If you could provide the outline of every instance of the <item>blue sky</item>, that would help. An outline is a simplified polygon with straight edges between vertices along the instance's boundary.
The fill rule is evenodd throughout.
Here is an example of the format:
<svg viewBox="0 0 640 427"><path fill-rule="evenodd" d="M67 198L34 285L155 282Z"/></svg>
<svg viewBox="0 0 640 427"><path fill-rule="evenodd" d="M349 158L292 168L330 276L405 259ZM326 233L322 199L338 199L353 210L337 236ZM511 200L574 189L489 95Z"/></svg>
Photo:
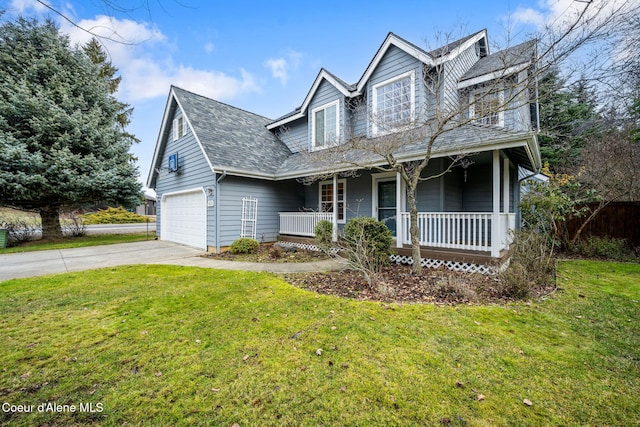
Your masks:
<svg viewBox="0 0 640 427"><path fill-rule="evenodd" d="M341 1L327 0L321 3L293 1L267 2L244 1L152 0L109 0L48 0L47 4L62 12L79 26L128 44L116 43L103 39L104 46L123 79L117 97L135 107L129 131L142 141L131 149L139 160L140 182L146 181L169 90L171 84L271 118L285 114L300 105L322 66L349 83L356 83L390 30L420 47L436 48L448 33L450 41L487 27L492 49L524 41L542 24L554 21L567 10L572 0L493 0L489 2L463 1ZM34 0L0 0L0 9L6 9L5 21L19 15L41 18L52 17L75 43L85 43L92 36L75 27Z"/></svg>

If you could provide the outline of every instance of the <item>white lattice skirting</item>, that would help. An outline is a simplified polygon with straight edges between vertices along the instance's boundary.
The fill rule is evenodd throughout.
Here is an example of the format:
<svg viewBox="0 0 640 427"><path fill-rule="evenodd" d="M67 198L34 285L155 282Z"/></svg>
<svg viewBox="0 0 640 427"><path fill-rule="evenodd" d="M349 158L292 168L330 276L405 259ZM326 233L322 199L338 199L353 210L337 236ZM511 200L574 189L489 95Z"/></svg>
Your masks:
<svg viewBox="0 0 640 427"><path fill-rule="evenodd" d="M421 264L423 268L439 268L444 266L446 268L453 271L459 271L468 273L497 274L498 268L494 267L483 265L464 262L439 260L437 259L421 258ZM397 264L404 264L413 265L413 259L411 256L391 255L391 261Z"/></svg>
<svg viewBox="0 0 640 427"><path fill-rule="evenodd" d="M279 241L275 243L275 244L280 246L284 248L291 248L293 247L309 251L320 252L320 250L315 244L301 243L295 242ZM337 253L339 249L332 248L331 253Z"/></svg>
<svg viewBox="0 0 640 427"><path fill-rule="evenodd" d="M506 267L509 262L505 263L500 267L496 267L457 261L448 261L426 258L421 258L421 264L423 268L437 268L444 267L450 270L469 273L493 274L497 274L499 270ZM283 247L295 247L301 249L312 251L321 251L316 245L304 243L278 241L277 244ZM410 256L404 256L395 254L390 257L391 261L397 264L413 265L413 258Z"/></svg>

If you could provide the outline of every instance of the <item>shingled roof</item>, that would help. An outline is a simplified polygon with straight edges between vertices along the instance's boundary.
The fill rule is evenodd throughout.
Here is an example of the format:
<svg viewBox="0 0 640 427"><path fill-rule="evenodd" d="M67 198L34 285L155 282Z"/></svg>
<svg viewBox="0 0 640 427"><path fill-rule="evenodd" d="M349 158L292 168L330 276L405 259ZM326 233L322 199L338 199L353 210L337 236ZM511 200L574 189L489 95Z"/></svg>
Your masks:
<svg viewBox="0 0 640 427"><path fill-rule="evenodd" d="M175 95L180 106L183 111L211 164L216 171L227 170L231 173L236 172L253 175L262 175L272 178L277 170L291 153L284 143L265 127L271 120L267 118L185 90L174 86L172 90Z"/></svg>
<svg viewBox="0 0 640 427"><path fill-rule="evenodd" d="M531 170L537 170L541 165L533 164L527 152L537 151L536 137L532 134L469 123L450 128L437 138L433 146L432 156L435 158L445 156L452 156L483 151L487 151L489 145L508 150L512 156L517 157L522 166ZM301 152L291 155L276 172L279 179L292 178L316 174L322 172L335 172L353 169L355 164L361 167L370 167L383 165L387 162L379 155L369 150L325 150L322 154ZM425 154L426 146L425 140L429 138L429 129L426 125L422 131L416 130L417 141L399 147L394 154L397 160L406 161L423 158ZM372 144L376 144L376 138L367 141ZM533 157L539 159L539 154L532 153Z"/></svg>
<svg viewBox="0 0 640 427"><path fill-rule="evenodd" d="M530 63L536 55L537 41L534 39L506 49L502 50L480 59L460 78L461 82L492 73L500 71L505 71L513 67Z"/></svg>

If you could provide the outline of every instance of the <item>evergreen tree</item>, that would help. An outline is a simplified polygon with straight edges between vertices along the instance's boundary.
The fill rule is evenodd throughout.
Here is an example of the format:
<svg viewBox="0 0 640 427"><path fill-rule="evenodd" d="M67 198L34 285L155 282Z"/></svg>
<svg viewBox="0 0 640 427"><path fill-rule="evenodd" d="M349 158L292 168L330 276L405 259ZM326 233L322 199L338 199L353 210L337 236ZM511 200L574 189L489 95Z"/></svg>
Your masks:
<svg viewBox="0 0 640 427"><path fill-rule="evenodd" d="M99 78L106 79L109 83L109 93L115 96L122 78L121 76L116 76L118 69L114 67L108 58L99 41L94 36L82 49L89 58L91 62L99 67ZM130 118L133 111L132 107L125 103L120 103L121 109L120 113L118 115L118 123L122 126L123 130L130 122Z"/></svg>
<svg viewBox="0 0 640 427"><path fill-rule="evenodd" d="M79 49L72 48L67 37L60 34L55 24L50 19L41 24L35 20L20 18L13 22L2 23L0 30L0 204L38 211L42 217L43 239L61 236L59 216L60 208L102 203L134 206L140 201L140 184L136 181L137 169L133 163L129 150L136 139L123 130L129 119L123 120L123 105L113 97L113 72L105 72L101 63L94 64L88 55Z"/></svg>
<svg viewBox="0 0 640 427"><path fill-rule="evenodd" d="M568 86L560 76L558 70L552 70L543 77L540 82L540 123L541 131L539 138L542 159L547 162L554 171L558 172L558 169L570 170L575 167L586 138L596 135L600 127L599 116L596 111L596 102L594 93L583 76L574 84Z"/></svg>

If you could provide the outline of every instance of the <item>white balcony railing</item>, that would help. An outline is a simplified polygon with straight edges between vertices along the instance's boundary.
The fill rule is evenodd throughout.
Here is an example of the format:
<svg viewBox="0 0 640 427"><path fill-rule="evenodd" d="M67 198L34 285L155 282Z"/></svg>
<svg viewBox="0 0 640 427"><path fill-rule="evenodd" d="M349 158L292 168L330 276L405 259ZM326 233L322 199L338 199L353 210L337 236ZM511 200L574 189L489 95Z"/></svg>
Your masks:
<svg viewBox="0 0 640 427"><path fill-rule="evenodd" d="M322 220L332 221L333 217L333 213L329 212L279 212L280 224L280 234L299 236L314 237L315 235L315 227L318 222Z"/></svg>

